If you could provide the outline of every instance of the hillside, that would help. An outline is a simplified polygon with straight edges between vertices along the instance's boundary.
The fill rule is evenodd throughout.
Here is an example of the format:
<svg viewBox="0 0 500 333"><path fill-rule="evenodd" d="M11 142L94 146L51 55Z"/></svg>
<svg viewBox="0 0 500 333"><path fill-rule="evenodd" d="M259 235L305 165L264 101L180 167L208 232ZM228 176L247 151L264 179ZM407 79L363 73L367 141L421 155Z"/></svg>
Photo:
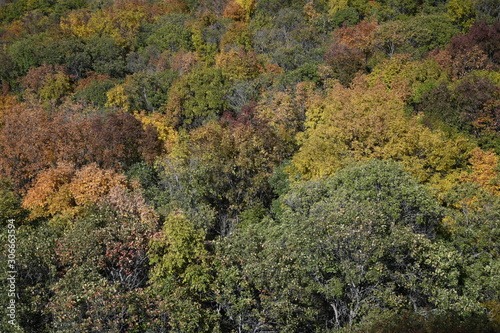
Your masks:
<svg viewBox="0 0 500 333"><path fill-rule="evenodd" d="M500 332L500 4L499 0L8 0L0 2L0 239L0 331L17 333L88 332L447 332Z"/></svg>

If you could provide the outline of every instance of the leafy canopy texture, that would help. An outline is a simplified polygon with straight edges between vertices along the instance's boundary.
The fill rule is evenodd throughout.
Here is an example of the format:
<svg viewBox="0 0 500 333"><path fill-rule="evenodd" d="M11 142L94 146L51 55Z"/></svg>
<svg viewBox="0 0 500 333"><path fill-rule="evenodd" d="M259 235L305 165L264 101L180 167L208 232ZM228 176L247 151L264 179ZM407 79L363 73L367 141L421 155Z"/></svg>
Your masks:
<svg viewBox="0 0 500 333"><path fill-rule="evenodd" d="M290 332L322 330L351 326L387 310L396 311L410 309L424 313L428 311L457 310L462 314L475 311L479 306L459 294L459 263L456 250L435 239L435 227L440 223L442 211L426 189L393 162L377 160L344 169L331 178L294 185L288 193L280 197L281 211L274 221L265 219L260 224L241 229L225 246L228 256L224 259L239 262L240 271L231 267L233 280L227 279L220 282L228 291L220 291L233 318L244 318L235 320L235 326L241 325L254 330L260 324L268 329ZM256 302L243 303L239 298L257 292Z"/></svg>
<svg viewBox="0 0 500 333"><path fill-rule="evenodd" d="M374 158L401 161L406 169L421 182L438 183L458 169L464 167L471 147L465 138L449 139L440 131L432 131L421 124L418 117L406 117L402 99L390 91L381 83L369 85L362 76L349 89L338 84L328 91L324 99L309 107L306 113L307 118L305 122L306 130L298 137L301 144L299 152L293 157L293 164L295 168L304 179L316 179L331 175L351 162L367 160Z"/></svg>

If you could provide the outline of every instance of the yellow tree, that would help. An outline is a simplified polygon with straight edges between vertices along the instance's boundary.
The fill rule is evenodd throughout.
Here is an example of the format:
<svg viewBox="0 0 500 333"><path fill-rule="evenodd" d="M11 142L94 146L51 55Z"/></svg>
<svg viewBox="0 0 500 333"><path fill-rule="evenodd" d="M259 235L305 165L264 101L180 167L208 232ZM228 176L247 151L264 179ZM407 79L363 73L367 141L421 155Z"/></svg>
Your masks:
<svg viewBox="0 0 500 333"><path fill-rule="evenodd" d="M223 51L216 56L216 67L220 68L225 76L232 80L244 80L253 78L259 75L262 70L262 67L257 58L255 52L246 52L242 47L237 51L233 49L227 52Z"/></svg>
<svg viewBox="0 0 500 333"><path fill-rule="evenodd" d="M81 38L90 36L94 33L88 23L91 16L90 12L85 10L74 10L69 13L65 16L60 18L60 28L63 33Z"/></svg>
<svg viewBox="0 0 500 333"><path fill-rule="evenodd" d="M46 217L53 216L59 213L68 216L76 215L85 205L98 203L111 192L111 190L117 188L126 189L129 185L125 176L114 171L110 170L100 169L95 163L85 166L78 170L72 164L66 163L61 163L55 167L48 169L40 173L27 193L23 201L23 207L31 211L31 218Z"/></svg>
<svg viewBox="0 0 500 333"><path fill-rule="evenodd" d="M32 186L28 191L22 203L24 208L31 210L31 218L44 217L54 215L59 212L64 211L69 212L74 206L68 186L75 173L75 169L74 165L67 163L60 163L57 167L48 169L40 173Z"/></svg>
<svg viewBox="0 0 500 333"><path fill-rule="evenodd" d="M83 10L70 12L67 16L62 18L60 22L61 30L67 34L73 35L81 38L106 35L111 37L120 45L129 47L133 47L133 41L138 34L140 25L148 18L148 12L145 2L138 0L132 1L116 1L113 6L105 7L107 8L97 10L91 13Z"/></svg>
<svg viewBox="0 0 500 333"><path fill-rule="evenodd" d="M328 4L327 2L328 7L328 11L331 16L332 16L339 11L348 8L348 0L328 0Z"/></svg>
<svg viewBox="0 0 500 333"><path fill-rule="evenodd" d="M473 0L451 0L446 4L448 14L452 20L462 25L466 29L470 28L474 23L474 19L476 15L474 7L477 1Z"/></svg>
<svg viewBox="0 0 500 333"><path fill-rule="evenodd" d="M231 18L236 20L249 21L250 17L255 9L255 0L231 0L226 7L224 11L224 16Z"/></svg>
<svg viewBox="0 0 500 333"><path fill-rule="evenodd" d="M309 107L306 113L306 130L297 136L301 145L299 152L293 158L293 169L305 179L321 178L332 174L352 162L373 159L389 159L402 162L407 170L420 181L442 186L443 181L448 178L457 178L460 170L466 166L471 146L465 138L448 139L440 131L432 131L421 124L418 117L406 117L404 111L404 103L400 97L388 91L382 82L370 86L363 77L353 83L352 88L345 88L339 84L329 91L325 99L318 101Z"/></svg>
<svg viewBox="0 0 500 333"><path fill-rule="evenodd" d="M314 90L314 84L311 82L302 82L297 84L294 90L278 91L273 91L263 94L263 97L257 108L257 118L265 122L279 139L291 147L290 152L292 152L296 145L296 134L302 131L305 118L306 108L318 101L323 97Z"/></svg>
<svg viewBox="0 0 500 333"><path fill-rule="evenodd" d="M499 159L499 157L492 151L485 151L479 148L477 148L472 151L471 157L469 161L472 167L472 172L462 177L462 180L474 183L480 185L484 189L494 194L500 195Z"/></svg>

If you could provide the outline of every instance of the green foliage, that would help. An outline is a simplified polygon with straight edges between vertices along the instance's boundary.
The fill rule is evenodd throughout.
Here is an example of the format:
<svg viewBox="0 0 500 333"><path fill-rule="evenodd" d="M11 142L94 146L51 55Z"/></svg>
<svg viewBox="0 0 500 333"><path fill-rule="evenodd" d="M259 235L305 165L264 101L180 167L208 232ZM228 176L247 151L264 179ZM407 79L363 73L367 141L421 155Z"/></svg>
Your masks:
<svg viewBox="0 0 500 333"><path fill-rule="evenodd" d="M104 74L108 74L113 77L120 77L124 75L126 71L126 65L124 59L124 52L111 38L105 37L92 37L86 40L67 39L62 41L49 37L44 33L41 34L31 35L10 45L8 51L17 67L18 72L22 75L27 72L29 68L41 66L45 63L50 64L65 64L69 70L79 77L89 70Z"/></svg>
<svg viewBox="0 0 500 333"><path fill-rule="evenodd" d="M474 4L474 0L459 1L455 0L452 0L447 3L447 9L448 13L452 19L452 20L456 22L464 28L468 28L473 25L475 16Z"/></svg>
<svg viewBox="0 0 500 333"><path fill-rule="evenodd" d="M276 17L268 24L257 31L254 35L254 48L258 54L264 54L269 58L271 62L278 65L285 70L294 70L302 65L307 63L321 60L322 55L322 50L318 46L321 37L315 28L306 25L303 13L301 11L289 8L285 8L276 13Z"/></svg>
<svg viewBox="0 0 500 333"><path fill-rule="evenodd" d="M202 264L204 257L208 254L204 246L205 234L202 229L196 229L193 223L192 224L180 210L169 215L166 219L163 225L162 236L151 241L150 256L151 263L155 266L152 273L151 282L161 285L161 281L170 276L175 276L180 282L185 284L194 291L204 291L207 285L203 280L199 282L195 280L202 277L196 276L197 268L191 267Z"/></svg>
<svg viewBox="0 0 500 333"><path fill-rule="evenodd" d="M499 0L215 0L0 0L0 220L0 244L8 242L7 219L14 218L17 229L17 327L9 326L5 314L7 299L6 251L0 252L0 331L13 332L363 332L494 332L500 329L499 176L500 129L499 96Z"/></svg>
<svg viewBox="0 0 500 333"><path fill-rule="evenodd" d="M486 307L498 302L500 267L498 241L500 234L500 230L498 226L500 201L498 196L484 191L470 184L466 184L452 189L444 198L447 205L456 209L449 210L448 215L443 224L443 234L461 255L461 259L463 267L462 277L465 287L464 294L478 300Z"/></svg>
<svg viewBox="0 0 500 333"><path fill-rule="evenodd" d="M205 182L203 166L195 159L191 161L185 161L181 159L173 158L166 158L156 164L156 171L158 175L157 191L154 186L148 187L153 190L155 194L152 199L159 214L165 218L169 216L179 209L181 209L188 219L196 223L196 228L200 228L203 230L210 230L214 224L214 210L207 202L204 196L208 190Z"/></svg>
<svg viewBox="0 0 500 333"><path fill-rule="evenodd" d="M292 71L288 71L287 73L282 76L278 78L278 83L277 83L279 87L292 87L298 83L303 82L310 81L319 86L321 85L321 79L318 73L318 68L317 64L313 63L307 63L303 65Z"/></svg>
<svg viewBox="0 0 500 333"><path fill-rule="evenodd" d="M239 22L234 22L228 26L227 31L222 38L221 43L221 49L227 49L230 47L235 48L242 46L246 51L250 51L252 48L252 41L253 37L251 31L250 31L247 23Z"/></svg>
<svg viewBox="0 0 500 333"><path fill-rule="evenodd" d="M0 179L0 219L2 227L4 227L9 219L17 220L22 216L23 210L22 212L20 197L14 191L14 186L9 180L5 179Z"/></svg>
<svg viewBox="0 0 500 333"><path fill-rule="evenodd" d="M153 45L157 47L161 50L168 50L172 52L176 52L182 50L189 50L193 49L191 37L191 32L185 25L189 17L184 14L168 14L157 19L154 25L150 29L154 31L146 40L147 45Z"/></svg>
<svg viewBox="0 0 500 333"><path fill-rule="evenodd" d="M224 26L219 22L217 17L212 13L207 13L193 21L190 26L191 32L191 41L200 58L210 64L212 64L222 38L225 32Z"/></svg>
<svg viewBox="0 0 500 333"><path fill-rule="evenodd" d="M57 101L61 99L65 95L69 93L71 89L71 83L69 77L63 73L58 73L53 76L47 79L44 85L39 91L40 98L45 101Z"/></svg>
<svg viewBox="0 0 500 333"><path fill-rule="evenodd" d="M55 7L55 12L63 14L68 11L82 8L86 7L88 1L84 0L57 0Z"/></svg>
<svg viewBox="0 0 500 333"><path fill-rule="evenodd" d="M290 184L289 175L286 174L285 169L290 165L290 161L286 161L281 165L275 169L272 175L269 179L270 184L272 187L275 193L281 196L288 192L290 188Z"/></svg>
<svg viewBox="0 0 500 333"><path fill-rule="evenodd" d="M92 330L118 331L124 327L131 332L136 332L154 324L154 313L149 311L155 302L144 292L149 271L147 252L148 241L156 230L156 216L141 202L141 198L136 194L115 190L107 196L106 201L97 206L90 205L80 216L64 223L67 227L54 245L58 261L66 269L59 271L60 279L51 286L52 295L48 307L49 312L53 317L53 325L56 330L64 332ZM52 221L52 225L61 224L61 221Z"/></svg>
<svg viewBox="0 0 500 333"><path fill-rule="evenodd" d="M165 303L165 307L169 314L170 319L169 323L174 332L208 332L215 314L201 305L207 301L208 289L212 279L209 263L209 254L204 245L205 237L205 232L197 227L180 210L171 213L165 220L161 233L151 240L149 254L151 262L153 266L150 278L152 291L161 295Z"/></svg>
<svg viewBox="0 0 500 333"><path fill-rule="evenodd" d="M16 42L11 45L8 50L9 54L13 60L18 70L21 75L27 72L30 68L35 67L41 66L43 64L45 49L43 49L43 41L46 37L42 35L32 35L27 38ZM53 59L57 57L54 54L54 58L49 57Z"/></svg>
<svg viewBox="0 0 500 333"><path fill-rule="evenodd" d="M457 34L459 31L450 19L440 14L421 14L419 15L401 20L391 21L382 25L377 33L377 37L379 45L387 54L391 56L395 53L407 53L411 54L415 57L422 58L430 51L438 48L442 48L448 44L453 36Z"/></svg>
<svg viewBox="0 0 500 333"><path fill-rule="evenodd" d="M345 25L348 26L353 26L360 22L360 16L358 12L355 8L351 7L347 7L347 8L339 10L334 13L332 17L332 22L333 26L337 27L341 27Z"/></svg>
<svg viewBox="0 0 500 333"><path fill-rule="evenodd" d="M104 81L94 81L87 87L79 91L75 94L75 98L78 100L84 101L95 105L99 107L103 107L107 101L107 97L106 93L112 88L114 87L114 83L110 80Z"/></svg>
<svg viewBox="0 0 500 333"><path fill-rule="evenodd" d="M91 69L98 73L107 74L113 77L122 77L126 72L126 67L124 54L124 50L119 47L112 38L102 37L93 37L85 41L84 54L80 56L87 56L90 61L89 65Z"/></svg>
<svg viewBox="0 0 500 333"><path fill-rule="evenodd" d="M20 18L27 13L31 11L38 11L44 14L48 14L52 12L58 6L58 1L54 0L19 0L17 1L9 1L9 3L2 3L2 6L0 8L0 20L3 22L9 22ZM82 0L75 0L80 1Z"/></svg>
<svg viewBox="0 0 500 333"><path fill-rule="evenodd" d="M441 211L426 189L410 177L392 162L373 161L346 169L328 179L294 186L280 199L283 209L276 222L264 219L261 223L247 226L239 230L221 246L221 255L220 301L230 313L234 330L238 327L247 330L263 327L285 331L307 331L336 329L362 322L366 316L375 316L386 310L417 309L421 311L433 309L448 310L453 308L465 313L479 309L480 305L455 294L459 284L460 267L456 251L445 243L433 241L433 230L440 222Z"/></svg>
<svg viewBox="0 0 500 333"><path fill-rule="evenodd" d="M294 0L287 0L283 1L273 0L264 0L256 2L256 6L255 13L256 16L260 14L268 16L268 13L276 13L283 9L291 8L294 9L301 9L303 5L302 1Z"/></svg>
<svg viewBox="0 0 500 333"><path fill-rule="evenodd" d="M208 68L198 67L191 72L174 83L170 91L169 98L167 105L167 112L170 112L179 118L180 124L187 127L197 127L211 120L217 119L227 107L227 102L224 97L227 91L227 84L221 70L214 68Z"/></svg>
<svg viewBox="0 0 500 333"><path fill-rule="evenodd" d="M360 327L347 331L351 332L388 333L395 332L433 332L437 333L458 332L469 332L474 333L495 332L494 327L485 314L476 314L473 316L462 317L454 314L434 314L420 315L414 312L409 311L405 311L401 313L393 313L381 314L370 320Z"/></svg>
<svg viewBox="0 0 500 333"><path fill-rule="evenodd" d="M130 75L128 75L126 81L120 86L123 90L122 92L124 100L114 105L109 99L107 104L119 106L129 111L152 111L160 109L167 100L169 90L172 84L177 77L177 73L168 69L167 71L157 71L154 73L141 72Z"/></svg>
<svg viewBox="0 0 500 333"><path fill-rule="evenodd" d="M12 81L16 76L15 70L14 63L10 55L4 51L0 51L0 79L2 83Z"/></svg>
<svg viewBox="0 0 500 333"><path fill-rule="evenodd" d="M16 248L15 257L16 263L15 267L16 275L16 317L15 321L20 327L13 326L3 321L8 318L3 311L7 306L6 302L10 299L7 294L7 272L12 270L7 267L7 250L1 251L1 273L2 317L0 324L2 328L8 328L10 332L23 332L30 331L43 333L51 331L51 317L46 308L51 296L50 288L57 280L57 262L55 252L53 247L59 232L45 225L35 226L22 225L23 221L17 218L15 222L16 230ZM7 244L7 228L3 227L1 234L1 244Z"/></svg>

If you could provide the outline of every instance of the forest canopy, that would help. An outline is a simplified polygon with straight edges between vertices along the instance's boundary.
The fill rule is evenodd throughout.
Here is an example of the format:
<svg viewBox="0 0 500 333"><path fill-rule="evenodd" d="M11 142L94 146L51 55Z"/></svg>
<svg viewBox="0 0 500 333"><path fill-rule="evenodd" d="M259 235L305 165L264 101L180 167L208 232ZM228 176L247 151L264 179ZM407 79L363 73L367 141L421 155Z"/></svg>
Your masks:
<svg viewBox="0 0 500 333"><path fill-rule="evenodd" d="M0 331L13 333L92 332L377 332L500 332L500 2L496 0L214 0L0 0L0 302Z"/></svg>

